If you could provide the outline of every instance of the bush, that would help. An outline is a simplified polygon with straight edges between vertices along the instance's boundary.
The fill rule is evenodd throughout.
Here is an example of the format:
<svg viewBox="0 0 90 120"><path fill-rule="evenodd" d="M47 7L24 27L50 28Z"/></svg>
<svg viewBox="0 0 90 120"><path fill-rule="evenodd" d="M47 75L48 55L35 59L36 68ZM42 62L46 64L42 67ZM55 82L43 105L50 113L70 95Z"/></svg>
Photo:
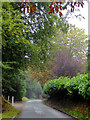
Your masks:
<svg viewBox="0 0 90 120"><path fill-rule="evenodd" d="M89 83L88 74L81 74L79 72L77 76L72 78L69 83L69 84L66 85L67 90L68 88L68 92L71 96L75 96L77 94L83 97L85 99L90 99L90 90ZM77 93L77 92L78 92L79 93Z"/></svg>
<svg viewBox="0 0 90 120"><path fill-rule="evenodd" d="M90 90L89 83L88 74L79 74L79 72L77 76L70 79L71 78L65 77L59 77L59 79L52 80L48 82L44 85L43 94L44 94L49 97L56 96L60 96L62 97L67 96L71 96L73 98L74 96L74 98L78 96L81 98L88 100L90 99Z"/></svg>
<svg viewBox="0 0 90 120"><path fill-rule="evenodd" d="M22 100L24 102L28 101L29 99L27 97L23 97Z"/></svg>
<svg viewBox="0 0 90 120"><path fill-rule="evenodd" d="M65 85L66 83L70 81L70 78L66 77L61 77L63 76L59 77L59 79L52 80L48 82L44 85L44 90L43 88L44 93L43 91L44 94L48 95L48 97L55 96L53 95L60 93L58 94L62 96L62 92L64 92L66 90ZM66 94L65 92L64 96Z"/></svg>

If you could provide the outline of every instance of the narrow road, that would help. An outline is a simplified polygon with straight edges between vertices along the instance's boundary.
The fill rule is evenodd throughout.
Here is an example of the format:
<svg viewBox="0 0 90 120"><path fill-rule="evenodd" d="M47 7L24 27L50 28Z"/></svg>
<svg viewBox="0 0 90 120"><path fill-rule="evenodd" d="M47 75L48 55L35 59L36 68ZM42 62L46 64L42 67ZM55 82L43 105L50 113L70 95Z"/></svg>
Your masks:
<svg viewBox="0 0 90 120"><path fill-rule="evenodd" d="M31 100L25 103L25 105L22 112L19 116L19 118L68 118L68 120L73 120L71 117L63 113L53 109L52 108L47 106L43 104L41 100L37 99L38 100Z"/></svg>

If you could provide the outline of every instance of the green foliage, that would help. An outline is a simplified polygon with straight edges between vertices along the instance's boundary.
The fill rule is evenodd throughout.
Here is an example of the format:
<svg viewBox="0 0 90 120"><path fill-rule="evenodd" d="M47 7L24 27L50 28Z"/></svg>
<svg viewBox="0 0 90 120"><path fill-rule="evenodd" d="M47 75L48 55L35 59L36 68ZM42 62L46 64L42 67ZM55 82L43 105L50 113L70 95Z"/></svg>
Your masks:
<svg viewBox="0 0 90 120"><path fill-rule="evenodd" d="M49 53L52 47L52 43L53 37L55 34L56 28L59 27L62 29L60 30L66 31L67 29L67 28L64 22L65 22L64 20L60 19L55 15L53 14L49 15L48 13L49 9L49 7L48 7L50 3L48 2L32 2L32 6L33 5L35 6L37 10L32 13L28 13L28 15L25 15L23 16L25 21L25 25L27 22L27 24L30 28L29 27L30 33L30 38L27 34L26 40L27 39L33 42L33 45L37 45L35 46L38 47L37 52L38 50L39 60L39 64L42 65L42 61L44 63L50 56L49 57ZM55 24L56 22L56 26ZM36 65L38 65L37 63Z"/></svg>
<svg viewBox="0 0 90 120"><path fill-rule="evenodd" d="M22 69L23 67L23 70L26 66L27 68L27 63L30 63L34 61L34 59L37 60L37 50L36 50L38 48L34 45L32 45L31 41L30 41L26 39L27 34L27 32L29 37L30 35L29 29L28 25L26 25L25 26L24 21L21 15L20 11L16 10L14 10L14 9L10 3L3 3L2 8L3 8L2 11L2 49L3 53L2 51L3 59L3 64L6 65L5 63L8 62L10 67L13 67L14 69L18 69L18 67ZM24 56L28 56L27 58ZM35 48L36 47L36 49Z"/></svg>
<svg viewBox="0 0 90 120"><path fill-rule="evenodd" d="M88 36L86 35L84 30L82 29L80 29L74 26L70 26L68 31L67 34L64 34L60 29L56 31L56 35L54 41L54 50L52 51L62 52L64 50L68 51L71 57L72 55L73 57L79 59L77 60L81 60L84 65L86 61L87 56L86 58L86 54L88 46L88 42L87 40Z"/></svg>
<svg viewBox="0 0 90 120"><path fill-rule="evenodd" d="M26 89L26 84L25 79L26 81L26 75L25 77L26 72L25 71L21 71L18 73L13 73L13 71L8 70L10 71L4 70L3 69L2 79L3 77L2 83L3 95L7 98L9 95L11 99L11 96L14 96L15 98L15 100L21 100L22 97L25 96L26 91L25 87Z"/></svg>
<svg viewBox="0 0 90 120"><path fill-rule="evenodd" d="M11 98L11 96L15 96L15 100L21 100L22 97L25 96L25 74L24 70L27 66L26 62L27 63L29 63L30 60L25 57L26 53L29 54L30 54L30 49L32 45L30 47L30 42L25 39L26 33L25 31L29 31L27 30L29 29L27 25L24 25L24 20L22 18L21 14L18 10L14 10L14 9L10 3L4 2L6 3L2 3L2 57L3 55L2 62L2 73L3 71L2 78L2 83L3 95L7 98L8 94Z"/></svg>
<svg viewBox="0 0 90 120"><path fill-rule="evenodd" d="M40 83L34 80L32 81L26 81L26 97L31 99L32 98L39 98L40 93L41 95L42 88Z"/></svg>
<svg viewBox="0 0 90 120"><path fill-rule="evenodd" d="M50 95L48 96L52 96L55 95L58 91L62 90L61 91L66 88L65 87L64 84L65 86L66 82L70 81L70 78L66 77L61 77L63 76L59 77L59 79L52 80L48 82L44 85L44 90L43 90L45 94Z"/></svg>
<svg viewBox="0 0 90 120"><path fill-rule="evenodd" d="M69 94L74 96L75 92L76 90L80 96L81 95L84 99L90 99L90 89L89 85L90 85L88 77L88 74L81 74L77 73L79 74L75 77L73 77L69 83L69 84L66 85L66 87L68 90Z"/></svg>
<svg viewBox="0 0 90 120"><path fill-rule="evenodd" d="M8 102L2 95L2 118L11 118L16 115L19 111L12 106L10 102Z"/></svg>
<svg viewBox="0 0 90 120"><path fill-rule="evenodd" d="M62 24L63 27L64 23L61 19L60 21L56 15L50 15L48 14L49 6L48 8L49 3L48 2L44 3L45 2L37 3L35 2L31 4L35 4L33 5L37 6L37 11L36 11L32 14L31 12L29 15L25 15L21 14L21 10L19 9L20 5L20 3L16 2L17 3L7 2L3 2L2 5L2 55L3 57L2 62L3 71L2 69L3 75L2 74L3 95L7 98L8 95L11 96L15 95L15 100L21 100L22 97L25 96L26 89L25 82L26 79L24 70L30 65L40 66L44 65L44 64L48 57L49 59L49 52L52 46L51 39L53 36L57 26L54 24L56 20L57 21L56 24L59 25L58 23ZM38 88L39 87L36 87L36 92ZM33 89L35 89L34 86ZM39 86L41 85L36 85Z"/></svg>
<svg viewBox="0 0 90 120"><path fill-rule="evenodd" d="M29 99L27 97L23 97L22 100L24 102L28 101Z"/></svg>
<svg viewBox="0 0 90 120"><path fill-rule="evenodd" d="M85 106L83 105L81 106L77 106L74 108L73 109L69 107L70 108L63 108L63 110L67 112L69 114L75 116L79 119L83 118L81 119L86 120L90 119L89 118L88 113L88 108L82 106Z"/></svg>
<svg viewBox="0 0 90 120"><path fill-rule="evenodd" d="M29 30L31 30L30 27L36 25L35 21L33 25L33 15L31 15L31 21L32 23L28 24L28 20L26 17L22 17L21 13L19 9L16 9L15 3L4 2L3 4L2 2L2 52L3 60L2 58L3 63L2 66L3 68L2 73L3 71L2 79L3 91L3 95L7 98L8 95L11 96L15 95L15 100L19 100L24 96L25 96L26 87L25 86L25 81L26 79L24 70L28 68L26 67L33 64L37 66L37 65L41 65L42 61L46 61L47 55L46 55L48 51L47 50L48 47L45 47L48 45L49 41L48 39L43 39L51 36L53 35L48 36L48 32L47 35L43 37L40 37L44 35L39 35L39 33L43 34L45 34L44 31L46 28L44 30L40 28L38 30L36 34L34 30L34 34ZM51 26L53 26L52 21L50 22ZM41 22L37 22L38 24L39 26ZM46 21L48 22L46 18L44 22ZM34 16L35 18L35 15L38 13L35 13ZM39 6L38 6L38 7L42 8ZM46 14L45 12L44 16ZM47 26L49 25L47 24L46 24ZM17 2L16 5L18 4ZM39 13L41 16L40 12ZM50 28L49 26L48 29ZM49 17L48 15L47 17ZM38 21L40 21L39 19ZM36 35L36 39L35 37ZM43 19L44 21L44 18ZM41 32L42 30L42 33Z"/></svg>
<svg viewBox="0 0 90 120"><path fill-rule="evenodd" d="M44 85L43 93L47 95L49 96L47 97L51 97L58 93L58 96L64 94L64 95L73 97L80 96L84 99L89 100L90 98L90 89L89 85L90 85L88 77L88 74L79 74L79 72L77 76L70 79L71 78L65 77L59 77L58 79L52 80L48 82Z"/></svg>

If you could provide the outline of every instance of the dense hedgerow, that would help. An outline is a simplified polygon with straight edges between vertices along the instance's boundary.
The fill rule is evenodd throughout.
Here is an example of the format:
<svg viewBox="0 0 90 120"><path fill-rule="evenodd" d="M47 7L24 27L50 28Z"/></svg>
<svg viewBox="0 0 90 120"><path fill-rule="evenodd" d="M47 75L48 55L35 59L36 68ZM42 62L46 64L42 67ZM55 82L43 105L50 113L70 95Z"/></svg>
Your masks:
<svg viewBox="0 0 90 120"><path fill-rule="evenodd" d="M50 81L45 84L44 87L43 92L46 96L51 97L57 94L59 96L63 96L61 95L75 97L80 96L85 99L88 100L90 99L90 89L89 85L90 83L88 78L88 74L79 74L79 72L77 76L70 79L69 77L62 77L62 76L57 79L53 80Z"/></svg>

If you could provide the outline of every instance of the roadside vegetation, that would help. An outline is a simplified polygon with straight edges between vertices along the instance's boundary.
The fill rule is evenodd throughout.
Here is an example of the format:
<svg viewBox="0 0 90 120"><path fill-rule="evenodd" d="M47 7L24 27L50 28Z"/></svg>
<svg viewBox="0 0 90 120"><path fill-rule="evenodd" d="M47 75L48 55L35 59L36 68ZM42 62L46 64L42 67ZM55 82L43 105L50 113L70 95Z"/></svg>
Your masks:
<svg viewBox="0 0 90 120"><path fill-rule="evenodd" d="M2 95L2 118L13 118L13 116L15 116L19 111L12 106L10 102L8 102Z"/></svg>
<svg viewBox="0 0 90 120"><path fill-rule="evenodd" d="M19 114L20 112L21 114L21 110L17 109L13 106L12 106L11 102L7 101L2 95L2 114L0 114L0 120L3 118L4 120L4 118L8 119L9 118L13 118L15 116L16 119L17 117ZM24 102L25 102L29 100L27 97L23 97L22 99L23 100L18 102ZM19 104L20 103L18 103L18 104Z"/></svg>
<svg viewBox="0 0 90 120"><path fill-rule="evenodd" d="M52 80L48 82L44 85L43 94L44 97L48 99L45 101L44 102L48 104L49 103L53 108L57 108L56 109L65 111L71 115L73 115L77 117L77 118L84 119L89 119L89 115L88 111L89 107L88 105L90 98L90 89L89 85L90 85L89 81L88 74L83 74L77 73L79 74L75 77L71 78L67 77L62 77L64 76L57 78L59 79Z"/></svg>
<svg viewBox="0 0 90 120"><path fill-rule="evenodd" d="M79 72L77 76L70 79L69 77L64 77L62 76L57 79L53 80L52 80L48 82L44 85L44 89L43 90L44 94L46 94L46 96L51 97L60 95L59 96L60 98L65 97L71 97L75 100L76 99L83 98L81 99L89 100L90 98L90 90L89 83L88 74L81 74Z"/></svg>
<svg viewBox="0 0 90 120"><path fill-rule="evenodd" d="M27 97L23 97L22 100L22 102L25 102L29 100Z"/></svg>
<svg viewBox="0 0 90 120"><path fill-rule="evenodd" d="M43 103L59 111L61 111L67 114L71 115L75 117L79 120L79 119L88 120L90 119L89 109L89 105L86 101L82 101L78 100L77 102L67 98L68 99L60 99L48 98L50 99L45 99L44 98Z"/></svg>

